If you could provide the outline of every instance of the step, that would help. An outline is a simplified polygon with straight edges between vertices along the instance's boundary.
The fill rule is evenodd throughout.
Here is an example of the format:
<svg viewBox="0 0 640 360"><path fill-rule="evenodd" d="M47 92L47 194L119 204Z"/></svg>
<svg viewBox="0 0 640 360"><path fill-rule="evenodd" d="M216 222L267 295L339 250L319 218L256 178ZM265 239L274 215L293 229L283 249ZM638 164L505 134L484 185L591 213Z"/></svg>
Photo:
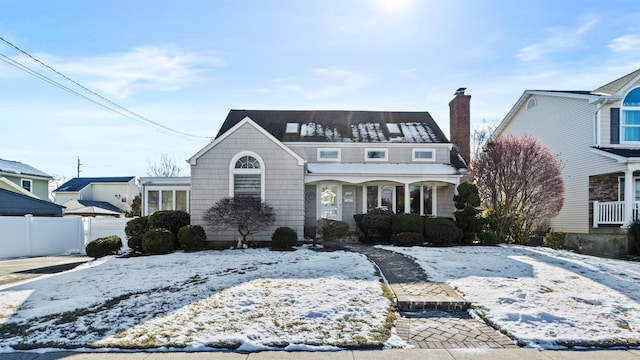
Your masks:
<svg viewBox="0 0 640 360"><path fill-rule="evenodd" d="M449 285L440 283L390 283L391 290L394 292L396 299L396 306L399 311L441 310L465 310L469 308L470 304L452 289Z"/></svg>

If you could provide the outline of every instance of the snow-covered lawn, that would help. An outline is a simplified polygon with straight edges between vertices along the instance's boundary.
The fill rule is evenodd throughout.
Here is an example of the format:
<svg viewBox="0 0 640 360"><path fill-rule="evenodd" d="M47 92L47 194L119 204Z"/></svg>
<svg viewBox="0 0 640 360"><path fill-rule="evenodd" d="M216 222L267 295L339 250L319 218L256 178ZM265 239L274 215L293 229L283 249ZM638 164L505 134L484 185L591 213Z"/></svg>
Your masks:
<svg viewBox="0 0 640 360"><path fill-rule="evenodd" d="M475 313L528 345L549 348L568 346L640 345L640 263L578 255L570 252L518 246L434 248L417 247L407 248L383 246L383 248L409 255L421 265L432 281L446 282L459 291L475 308Z"/></svg>
<svg viewBox="0 0 640 360"><path fill-rule="evenodd" d="M137 348L176 347L191 349L237 348L243 352L276 347L288 349L324 349L356 344L381 344L389 338L391 300L383 295L383 287L374 267L363 255L346 252L317 252L304 248L293 252L274 252L264 249L210 251L130 258L109 257L93 261L71 271L13 286L0 287L0 351L33 348L73 348L92 347Z"/></svg>

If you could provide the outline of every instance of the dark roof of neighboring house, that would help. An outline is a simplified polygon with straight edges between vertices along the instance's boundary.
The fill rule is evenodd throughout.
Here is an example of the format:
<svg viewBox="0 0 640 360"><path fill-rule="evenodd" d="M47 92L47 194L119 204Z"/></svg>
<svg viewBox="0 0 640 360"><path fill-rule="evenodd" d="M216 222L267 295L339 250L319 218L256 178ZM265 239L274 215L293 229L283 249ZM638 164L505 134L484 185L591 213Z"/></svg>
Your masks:
<svg viewBox="0 0 640 360"><path fill-rule="evenodd" d="M63 206L53 203L3 189L0 189L0 216L23 216L29 214L36 216L49 216L58 217L62 216L62 212Z"/></svg>
<svg viewBox="0 0 640 360"><path fill-rule="evenodd" d="M231 110L216 137L219 137L245 118L248 117L280 141L287 142L342 142L369 143L448 143L449 141L428 112L396 112L372 111L284 110ZM296 133L286 133L287 123L298 124ZM392 125L394 132L386 124L397 124Z"/></svg>
<svg viewBox="0 0 640 360"><path fill-rule="evenodd" d="M43 177L43 178L52 179L52 176L49 175L29 165L20 162L0 159L0 172L9 173L19 175L25 175Z"/></svg>
<svg viewBox="0 0 640 360"><path fill-rule="evenodd" d="M86 207L89 207L93 206L112 211L122 213L124 212L119 208L112 204L108 202L102 201L82 200L78 200L79 203Z"/></svg>
<svg viewBox="0 0 640 360"><path fill-rule="evenodd" d="M127 183L136 177L130 176L128 177L107 177L85 178L74 178L66 182L53 191L55 192L76 192L81 190L87 186L92 183Z"/></svg>
<svg viewBox="0 0 640 360"><path fill-rule="evenodd" d="M594 147L594 150L595 149L609 153L615 155L627 158L640 158L640 149L636 148L614 148L598 147Z"/></svg>

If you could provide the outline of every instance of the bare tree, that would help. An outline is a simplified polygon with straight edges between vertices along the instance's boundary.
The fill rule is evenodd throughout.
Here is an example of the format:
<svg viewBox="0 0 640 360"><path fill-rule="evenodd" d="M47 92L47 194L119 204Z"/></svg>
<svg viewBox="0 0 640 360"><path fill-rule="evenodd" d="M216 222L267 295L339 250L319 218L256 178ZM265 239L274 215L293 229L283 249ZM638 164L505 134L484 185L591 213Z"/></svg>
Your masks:
<svg viewBox="0 0 640 360"><path fill-rule="evenodd" d="M253 198L245 197L228 198L228 197L219 201L213 206L204 212L203 219L208 225L216 229L234 229L238 231L242 237L242 242L245 243L248 236L269 228L275 221L275 213L273 208L262 202Z"/></svg>
<svg viewBox="0 0 640 360"><path fill-rule="evenodd" d="M528 234L534 226L542 221L556 216L562 208L564 200L564 187L559 165L553 155L535 139L529 136L513 137L512 135L491 140L485 147L483 152L479 153L470 165L470 175L475 179L481 196L486 206L493 209L496 223L496 229L501 240L505 239L506 232L515 224L519 217L523 218L522 230L524 234Z"/></svg>
<svg viewBox="0 0 640 360"><path fill-rule="evenodd" d="M180 168L174 159L170 158L167 153L163 153L160 158L160 162L154 162L152 163L148 161L147 174L148 176L157 177L173 177L180 176L181 172Z"/></svg>
<svg viewBox="0 0 640 360"><path fill-rule="evenodd" d="M493 132L497 129L498 125L498 119L490 120L482 119L482 126L474 126L471 133L471 159L475 158L477 154L481 153L482 150L491 136Z"/></svg>

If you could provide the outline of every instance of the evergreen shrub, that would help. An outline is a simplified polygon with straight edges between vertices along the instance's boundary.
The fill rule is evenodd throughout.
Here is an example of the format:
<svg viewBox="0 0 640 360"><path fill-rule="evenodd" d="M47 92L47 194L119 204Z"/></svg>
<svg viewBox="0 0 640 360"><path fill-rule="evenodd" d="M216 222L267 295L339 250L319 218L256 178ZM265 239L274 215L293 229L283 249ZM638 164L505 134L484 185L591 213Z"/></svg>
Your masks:
<svg viewBox="0 0 640 360"><path fill-rule="evenodd" d="M425 240L437 246L457 243L463 236L462 230L457 227L454 222L446 218L431 218L427 217L425 220Z"/></svg>
<svg viewBox="0 0 640 360"><path fill-rule="evenodd" d="M278 227L272 235L272 248L277 249L289 249L297 245L298 236L295 230L291 228L287 227Z"/></svg>
<svg viewBox="0 0 640 360"><path fill-rule="evenodd" d="M206 234L202 226L198 225L186 225L179 229L177 238L180 245L183 250L187 252L191 252L200 251L204 249L206 242Z"/></svg>
<svg viewBox="0 0 640 360"><path fill-rule="evenodd" d="M87 244L85 250L87 255L94 258L98 258L109 255L114 255L118 253L122 246L121 238L115 235L98 238L92 241Z"/></svg>
<svg viewBox="0 0 640 360"><path fill-rule="evenodd" d="M138 252L142 252L142 239L144 235L149 229L149 225L148 216L143 216L129 220L126 224L125 228L125 232L127 239L127 244L129 248L133 250Z"/></svg>
<svg viewBox="0 0 640 360"><path fill-rule="evenodd" d="M147 231L143 237L142 243L142 247L144 252L152 255L163 254L167 254L173 252L174 246L175 236L170 230L161 228L155 228Z"/></svg>
<svg viewBox="0 0 640 360"><path fill-rule="evenodd" d="M424 238L421 233L413 232L401 232L403 233L396 234L391 237L391 241L393 246L403 246L407 247L416 246L423 246Z"/></svg>

